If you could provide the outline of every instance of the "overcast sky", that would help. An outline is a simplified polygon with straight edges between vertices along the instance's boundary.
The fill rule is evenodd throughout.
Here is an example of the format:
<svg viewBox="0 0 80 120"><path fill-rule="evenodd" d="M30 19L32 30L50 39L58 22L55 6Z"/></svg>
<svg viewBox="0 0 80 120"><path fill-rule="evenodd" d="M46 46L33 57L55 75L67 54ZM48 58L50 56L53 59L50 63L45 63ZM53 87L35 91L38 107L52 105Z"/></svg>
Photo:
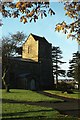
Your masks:
<svg viewBox="0 0 80 120"><path fill-rule="evenodd" d="M68 62L64 65L63 66L64 69L68 69L68 63L69 61L72 57L72 53L76 52L78 49L78 45L76 41L74 40L72 41L71 39L67 39L66 37L67 36L62 33L55 32L55 25L60 22L65 21L68 23L71 23L72 20L66 16L65 15L64 7L63 3L53 2L51 3L51 7L55 12L56 14L54 16L50 16L50 15L47 17L43 19L39 19L35 24L34 22L30 23L24 24L18 21L20 20L18 19L7 18L3 19L4 26L3 24L2 30L0 27L0 38L2 33L2 36L6 35L4 36L6 36L10 33L16 33L18 31L23 31L27 36L31 33L35 34L36 35L43 36L51 43L52 43L53 46L59 46L63 52L63 61L64 61Z"/></svg>

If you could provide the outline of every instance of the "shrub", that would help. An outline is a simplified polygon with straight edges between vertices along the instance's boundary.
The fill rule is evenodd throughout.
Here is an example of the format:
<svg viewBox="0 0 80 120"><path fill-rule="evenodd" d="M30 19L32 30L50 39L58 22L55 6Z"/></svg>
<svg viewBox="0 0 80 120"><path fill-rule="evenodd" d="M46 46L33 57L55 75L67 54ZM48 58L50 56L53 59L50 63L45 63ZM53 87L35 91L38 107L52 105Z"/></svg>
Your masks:
<svg viewBox="0 0 80 120"><path fill-rule="evenodd" d="M63 81L60 83L58 83L58 88L56 89L62 91L62 93L66 92L70 94L73 93L72 88L73 90L73 86L72 85L67 83Z"/></svg>

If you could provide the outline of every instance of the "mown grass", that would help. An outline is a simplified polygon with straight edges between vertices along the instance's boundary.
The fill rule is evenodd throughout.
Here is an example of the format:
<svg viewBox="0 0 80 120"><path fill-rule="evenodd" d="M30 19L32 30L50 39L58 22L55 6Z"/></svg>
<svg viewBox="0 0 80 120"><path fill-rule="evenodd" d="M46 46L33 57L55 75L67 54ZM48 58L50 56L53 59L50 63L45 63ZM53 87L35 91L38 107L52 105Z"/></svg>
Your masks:
<svg viewBox="0 0 80 120"><path fill-rule="evenodd" d="M62 115L57 111L51 108L49 108L33 105L20 104L14 103L16 104L12 103L3 103L2 106L2 119L5 120L5 119L7 120L11 119L10 120L14 118L14 119L18 120L17 119L21 120L19 119L24 120L30 120L28 119L33 120L78 120L77 118L69 116L63 115Z"/></svg>
<svg viewBox="0 0 80 120"><path fill-rule="evenodd" d="M17 120L17 119L21 120L19 119L24 120L29 120L27 119L34 120L52 120L50 119L55 120L77 120L77 118L72 117L64 115L59 115L61 114L57 111L51 108L42 107L38 106L27 105L23 104L9 104L5 103L4 105L3 103L3 111L2 109L3 115L2 114L3 120L8 119L6 120L12 119L13 119L13 118Z"/></svg>
<svg viewBox="0 0 80 120"><path fill-rule="evenodd" d="M11 92L10 93L6 93L4 89L3 91L2 98L3 99L2 106L2 120L13 120L11 119L18 120L79 120L75 117L68 116L64 115L61 115L58 111L53 109L54 108L50 108L38 106L34 104L35 105L30 105L27 103L25 102L27 101L37 103L35 102L44 101L59 101L58 99L47 97L38 93L34 92L36 91L24 90L11 90Z"/></svg>
<svg viewBox="0 0 80 120"><path fill-rule="evenodd" d="M35 91L27 90L20 90L12 89L11 88L10 93L6 93L4 89L2 92L2 97L3 99L7 99L17 101L27 101L25 102L29 101L34 102L47 101L54 101L52 102L59 101L63 101L61 99L51 98L44 95L40 94Z"/></svg>
<svg viewBox="0 0 80 120"><path fill-rule="evenodd" d="M55 94L56 95L65 97L70 98L80 99L80 92L78 91L74 91L73 94L69 94L66 92L62 93L62 91L49 90L44 91L51 94Z"/></svg>
<svg viewBox="0 0 80 120"><path fill-rule="evenodd" d="M58 116L59 114L59 112L55 110L54 110L51 108L42 107L34 105L19 104L15 104L11 103L12 104L7 103L3 103L2 107L3 107L2 111L3 115L3 118L23 118L21 117L25 118L28 117L26 118L30 117L34 118L32 117L39 117L39 116L43 117L47 117Z"/></svg>

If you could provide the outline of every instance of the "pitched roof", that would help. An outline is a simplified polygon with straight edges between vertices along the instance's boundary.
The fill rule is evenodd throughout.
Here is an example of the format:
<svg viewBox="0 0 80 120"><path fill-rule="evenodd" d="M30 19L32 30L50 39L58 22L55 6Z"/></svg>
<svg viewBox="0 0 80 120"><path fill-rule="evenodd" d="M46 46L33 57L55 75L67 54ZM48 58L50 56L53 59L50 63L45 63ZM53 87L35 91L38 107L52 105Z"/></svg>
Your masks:
<svg viewBox="0 0 80 120"><path fill-rule="evenodd" d="M38 36L31 33L32 34L29 34L33 36L35 40L41 41L49 43L45 38L45 37Z"/></svg>
<svg viewBox="0 0 80 120"><path fill-rule="evenodd" d="M38 36L31 33L27 38L26 40L25 38L25 41L22 46L23 46L28 39L31 34L36 41L38 40L39 41L45 42L49 44L52 44L48 42L45 38L45 37Z"/></svg>

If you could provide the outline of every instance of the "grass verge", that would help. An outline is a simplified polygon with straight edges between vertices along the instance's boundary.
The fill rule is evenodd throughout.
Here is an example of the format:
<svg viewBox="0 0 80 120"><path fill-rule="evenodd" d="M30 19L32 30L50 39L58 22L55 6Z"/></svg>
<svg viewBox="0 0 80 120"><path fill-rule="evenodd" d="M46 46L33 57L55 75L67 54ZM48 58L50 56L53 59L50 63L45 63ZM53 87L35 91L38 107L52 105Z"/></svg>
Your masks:
<svg viewBox="0 0 80 120"><path fill-rule="evenodd" d="M74 92L73 94L69 94L66 92L62 93L62 91L49 90L44 91L51 94L54 94L60 96L69 98L80 99L80 92L78 91Z"/></svg>

